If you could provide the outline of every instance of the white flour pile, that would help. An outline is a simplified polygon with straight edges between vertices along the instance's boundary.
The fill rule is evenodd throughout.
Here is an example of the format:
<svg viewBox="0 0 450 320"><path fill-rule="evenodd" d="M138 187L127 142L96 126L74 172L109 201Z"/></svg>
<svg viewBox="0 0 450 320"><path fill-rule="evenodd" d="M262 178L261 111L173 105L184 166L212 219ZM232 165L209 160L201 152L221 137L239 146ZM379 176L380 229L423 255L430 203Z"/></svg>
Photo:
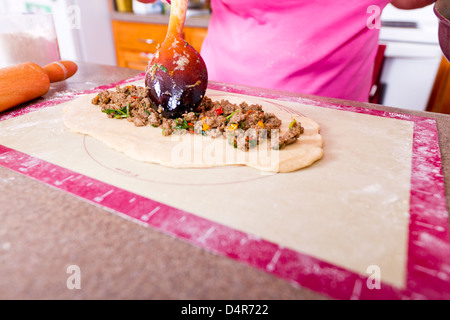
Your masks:
<svg viewBox="0 0 450 320"><path fill-rule="evenodd" d="M47 38L23 32L18 33L0 33L0 68L24 62L33 62L39 65L43 66L47 64L60 59L58 45L56 39Z"/></svg>

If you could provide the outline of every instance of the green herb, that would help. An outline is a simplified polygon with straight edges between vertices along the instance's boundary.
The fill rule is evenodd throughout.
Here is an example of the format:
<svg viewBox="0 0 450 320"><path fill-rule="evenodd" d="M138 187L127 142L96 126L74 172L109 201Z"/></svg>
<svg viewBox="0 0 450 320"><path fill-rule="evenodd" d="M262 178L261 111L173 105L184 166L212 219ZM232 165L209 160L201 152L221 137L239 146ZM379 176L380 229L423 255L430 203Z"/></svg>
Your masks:
<svg viewBox="0 0 450 320"><path fill-rule="evenodd" d="M107 114L111 114L116 112L116 110L112 109L106 109L101 111Z"/></svg>
<svg viewBox="0 0 450 320"><path fill-rule="evenodd" d="M180 119L176 119L177 127L176 125L175 129L187 129L185 130L189 129L189 127L188 123L186 119L184 119L178 118ZM181 120L181 125L180 123Z"/></svg>
<svg viewBox="0 0 450 320"><path fill-rule="evenodd" d="M228 120L230 120L232 116L236 114L239 110L239 109L235 111L226 118Z"/></svg>
<svg viewBox="0 0 450 320"><path fill-rule="evenodd" d="M156 72L156 71L158 68L165 72L168 72L168 69L166 67L159 63L155 63L152 67L152 73Z"/></svg>
<svg viewBox="0 0 450 320"><path fill-rule="evenodd" d="M297 122L296 119L293 119L290 124L289 127L290 130Z"/></svg>
<svg viewBox="0 0 450 320"><path fill-rule="evenodd" d="M160 69L165 72L168 72L168 69L162 65L160 65Z"/></svg>
<svg viewBox="0 0 450 320"><path fill-rule="evenodd" d="M144 113L145 111L148 115L152 115L151 114L148 110L144 110Z"/></svg>
<svg viewBox="0 0 450 320"><path fill-rule="evenodd" d="M234 114L235 115L239 110L239 109L233 112L233 113L226 117L226 124L228 124L228 123Z"/></svg>
<svg viewBox="0 0 450 320"><path fill-rule="evenodd" d="M106 109L101 111L109 115L111 115L115 118L118 119L122 118L126 118L130 116L129 110L130 104L127 104L127 106L120 109Z"/></svg>

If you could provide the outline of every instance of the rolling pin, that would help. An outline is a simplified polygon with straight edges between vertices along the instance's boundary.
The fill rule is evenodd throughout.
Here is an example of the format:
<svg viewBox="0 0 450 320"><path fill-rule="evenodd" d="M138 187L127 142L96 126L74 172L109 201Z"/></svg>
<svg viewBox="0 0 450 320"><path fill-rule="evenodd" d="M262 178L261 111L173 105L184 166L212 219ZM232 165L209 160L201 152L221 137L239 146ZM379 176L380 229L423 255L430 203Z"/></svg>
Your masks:
<svg viewBox="0 0 450 320"><path fill-rule="evenodd" d="M65 80L75 74L78 68L74 62L68 61L57 61L49 64L43 67L31 62L24 63L0 69L0 112L16 106L44 95L49 91L51 83Z"/></svg>

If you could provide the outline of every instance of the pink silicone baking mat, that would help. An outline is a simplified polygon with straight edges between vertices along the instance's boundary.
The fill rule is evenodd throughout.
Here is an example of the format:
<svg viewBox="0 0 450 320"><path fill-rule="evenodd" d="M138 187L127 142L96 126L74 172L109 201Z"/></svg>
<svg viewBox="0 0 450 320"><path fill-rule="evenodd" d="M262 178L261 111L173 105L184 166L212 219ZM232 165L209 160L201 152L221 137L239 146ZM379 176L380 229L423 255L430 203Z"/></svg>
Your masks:
<svg viewBox="0 0 450 320"><path fill-rule="evenodd" d="M298 102L315 106L410 121L414 122L413 151L411 181L409 236L406 289L399 289L384 283L377 289L366 285L370 275L363 276L309 256L261 239L256 239L247 234L169 206L110 185L9 148L0 144L0 165L65 191L156 229L211 251L250 265L299 285L336 299L450 299L450 247L447 228L448 216L437 129L435 120L416 116L327 103L280 94L268 94L251 88L211 82L210 89L280 100ZM68 94L53 100L19 109L13 109L0 115L1 121L65 102L87 93L93 93L143 79L144 75L140 75L120 82L99 87L92 90ZM32 162L32 167L26 165Z"/></svg>

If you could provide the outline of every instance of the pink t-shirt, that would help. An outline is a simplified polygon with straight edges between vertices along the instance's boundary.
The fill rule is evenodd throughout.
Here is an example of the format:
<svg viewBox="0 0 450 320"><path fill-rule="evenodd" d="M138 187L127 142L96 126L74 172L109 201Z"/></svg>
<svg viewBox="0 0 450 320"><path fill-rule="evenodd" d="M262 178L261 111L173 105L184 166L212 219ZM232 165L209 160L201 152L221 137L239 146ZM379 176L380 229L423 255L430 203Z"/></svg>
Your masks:
<svg viewBox="0 0 450 320"><path fill-rule="evenodd" d="M367 27L374 22L373 15L374 11L368 11L369 6L377 5L382 10L390 1L388 0L211 0L212 15L207 36L203 44L201 53L207 66L210 80L297 92L367 102L371 85L374 61L378 44L379 29Z"/></svg>

